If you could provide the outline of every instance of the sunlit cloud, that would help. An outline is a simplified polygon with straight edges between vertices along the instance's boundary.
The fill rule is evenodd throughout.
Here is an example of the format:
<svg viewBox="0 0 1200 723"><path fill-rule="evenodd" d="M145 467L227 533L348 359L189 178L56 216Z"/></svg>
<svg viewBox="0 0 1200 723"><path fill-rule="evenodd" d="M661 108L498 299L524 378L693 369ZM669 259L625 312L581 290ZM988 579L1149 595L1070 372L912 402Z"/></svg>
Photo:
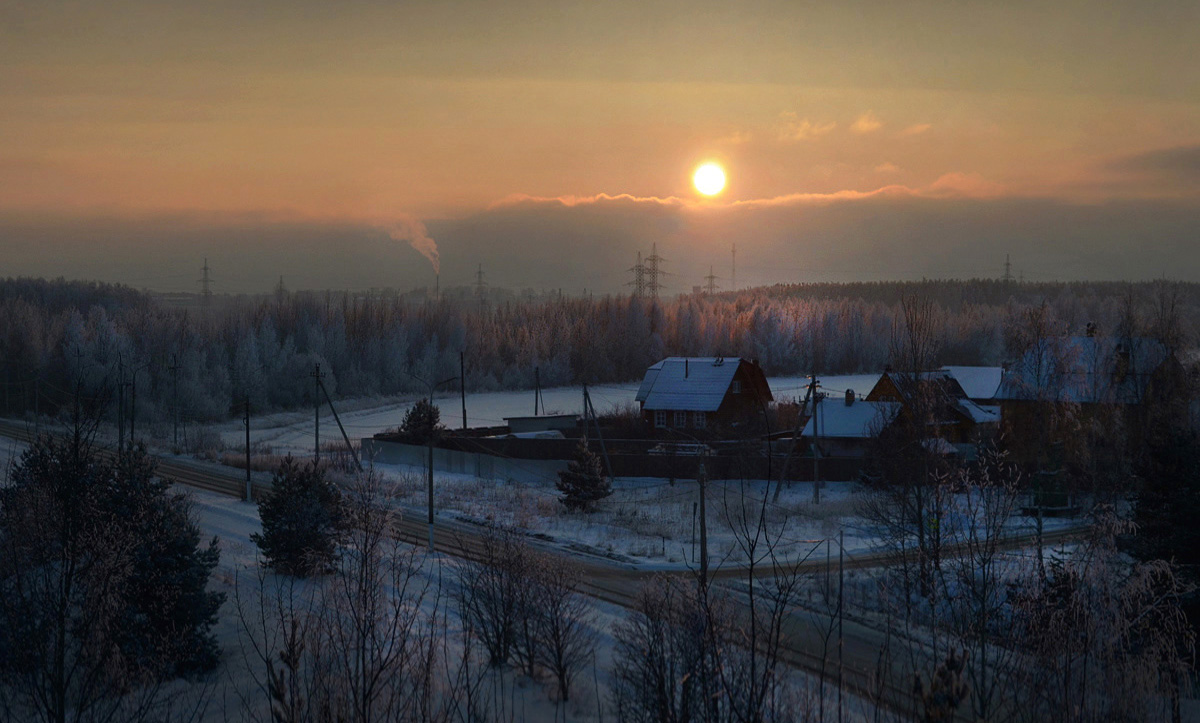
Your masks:
<svg viewBox="0 0 1200 723"><path fill-rule="evenodd" d="M836 128L836 122L820 123L813 123L808 118L800 119L795 112L786 111L780 114L780 126L778 136L779 140L785 142L795 142L807 140L827 134Z"/></svg>
<svg viewBox="0 0 1200 723"><path fill-rule="evenodd" d="M525 194L513 194L491 204L489 210L515 206L548 204L570 207L593 205L618 204L671 207L689 210L710 210L728 208L749 208L794 205L819 205L887 196L904 197L987 199L1010 195L1006 186L986 179L979 174L955 172L942 175L927 186L915 187L899 184L890 184L869 190L844 189L832 192L797 192L771 197L723 201L674 197L638 196L630 194L610 194L602 193L591 196L572 195L553 197L544 197ZM902 170L889 162L874 168L879 173L893 173Z"/></svg>
<svg viewBox="0 0 1200 723"><path fill-rule="evenodd" d="M900 131L897 135L901 137L906 137L920 135L931 129L932 125L929 123L921 123L912 125Z"/></svg>
<svg viewBox="0 0 1200 723"><path fill-rule="evenodd" d="M868 111L856 119L850 127L851 131L858 134L864 134L871 133L881 128L883 123L872 111Z"/></svg>

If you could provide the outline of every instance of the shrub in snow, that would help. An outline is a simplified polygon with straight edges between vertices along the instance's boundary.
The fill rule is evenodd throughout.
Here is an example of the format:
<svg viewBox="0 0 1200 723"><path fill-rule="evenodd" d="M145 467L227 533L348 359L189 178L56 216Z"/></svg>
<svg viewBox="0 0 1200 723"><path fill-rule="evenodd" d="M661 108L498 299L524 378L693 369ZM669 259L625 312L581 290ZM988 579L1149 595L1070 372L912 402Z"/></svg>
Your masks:
<svg viewBox="0 0 1200 723"><path fill-rule="evenodd" d="M562 494L560 501L568 510L589 512L593 510L596 502L611 495L612 491L610 483L603 475L599 458L589 450L584 437L576 449L567 469L558 472L559 480L555 486Z"/></svg>
<svg viewBox="0 0 1200 723"><path fill-rule="evenodd" d="M250 537L260 549L268 565L281 573L302 577L329 571L335 559L338 545L344 533L345 519L341 494L335 485L325 479L324 470L314 462L301 464L288 455L273 474L271 491L259 502L259 512L262 523L262 533Z"/></svg>

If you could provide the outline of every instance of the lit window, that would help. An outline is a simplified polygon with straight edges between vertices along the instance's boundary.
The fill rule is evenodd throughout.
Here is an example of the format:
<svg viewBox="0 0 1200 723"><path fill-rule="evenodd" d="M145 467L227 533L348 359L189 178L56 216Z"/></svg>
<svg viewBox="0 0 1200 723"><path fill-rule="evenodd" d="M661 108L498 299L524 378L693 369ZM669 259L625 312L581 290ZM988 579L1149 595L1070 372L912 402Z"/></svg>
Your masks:
<svg viewBox="0 0 1200 723"><path fill-rule="evenodd" d="M692 426L698 429L703 429L706 425L706 414L702 411L694 411L692 419Z"/></svg>
<svg viewBox="0 0 1200 723"><path fill-rule="evenodd" d="M740 380L732 380L731 391L734 394L740 394L741 390L741 384Z"/></svg>
<svg viewBox="0 0 1200 723"><path fill-rule="evenodd" d="M665 428L667 425L667 415L665 410L655 410L655 426L661 428Z"/></svg>
<svg viewBox="0 0 1200 723"><path fill-rule="evenodd" d="M686 427L687 421L687 412L677 410L674 414L674 427Z"/></svg>

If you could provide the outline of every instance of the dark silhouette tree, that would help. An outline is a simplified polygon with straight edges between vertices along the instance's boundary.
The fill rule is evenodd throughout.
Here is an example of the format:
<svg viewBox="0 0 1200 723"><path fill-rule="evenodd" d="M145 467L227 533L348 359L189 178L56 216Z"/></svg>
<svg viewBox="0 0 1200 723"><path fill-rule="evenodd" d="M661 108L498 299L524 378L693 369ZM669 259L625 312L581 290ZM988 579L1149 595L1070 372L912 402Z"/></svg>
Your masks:
<svg viewBox="0 0 1200 723"><path fill-rule="evenodd" d="M263 532L252 534L251 538L260 549L268 565L281 573L302 577L329 572L336 559L338 546L344 536L345 522L342 495L336 486L325 478L324 470L314 462L300 463L289 455L274 472L271 491L258 503Z"/></svg>
<svg viewBox="0 0 1200 723"><path fill-rule="evenodd" d="M208 579L219 558L215 540L203 548L185 496L170 494L167 482L156 478L154 464L140 447L127 452L122 463L112 463L95 452L77 417L75 434L61 441L47 436L37 439L22 455L0 493L0 634L0 716L16 720L124 719L125 694L132 689L147 690L173 676L212 669L219 653L211 629L224 596L206 591Z"/></svg>
<svg viewBox="0 0 1200 723"><path fill-rule="evenodd" d="M399 428L400 432L410 444L428 444L431 439L436 442L444 428L440 423L440 409L425 398L421 398L406 412Z"/></svg>
<svg viewBox="0 0 1200 723"><path fill-rule="evenodd" d="M610 483L603 474L599 457L590 451L584 438L577 447L567 469L559 471L559 479L556 486L561 494L560 501L568 510L590 512L594 510L595 503L611 495L612 491Z"/></svg>

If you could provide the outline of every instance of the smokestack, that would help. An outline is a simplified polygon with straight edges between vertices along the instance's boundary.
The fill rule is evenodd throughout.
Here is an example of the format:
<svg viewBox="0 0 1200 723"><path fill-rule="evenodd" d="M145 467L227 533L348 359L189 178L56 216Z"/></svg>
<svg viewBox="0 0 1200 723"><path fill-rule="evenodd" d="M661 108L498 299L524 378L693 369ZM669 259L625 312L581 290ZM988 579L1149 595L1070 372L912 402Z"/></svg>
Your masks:
<svg viewBox="0 0 1200 723"><path fill-rule="evenodd" d="M689 359L685 357L685 378L686 380L689 376Z"/></svg>
<svg viewBox="0 0 1200 723"><path fill-rule="evenodd" d="M440 272L435 273L435 300L440 300Z"/></svg>

